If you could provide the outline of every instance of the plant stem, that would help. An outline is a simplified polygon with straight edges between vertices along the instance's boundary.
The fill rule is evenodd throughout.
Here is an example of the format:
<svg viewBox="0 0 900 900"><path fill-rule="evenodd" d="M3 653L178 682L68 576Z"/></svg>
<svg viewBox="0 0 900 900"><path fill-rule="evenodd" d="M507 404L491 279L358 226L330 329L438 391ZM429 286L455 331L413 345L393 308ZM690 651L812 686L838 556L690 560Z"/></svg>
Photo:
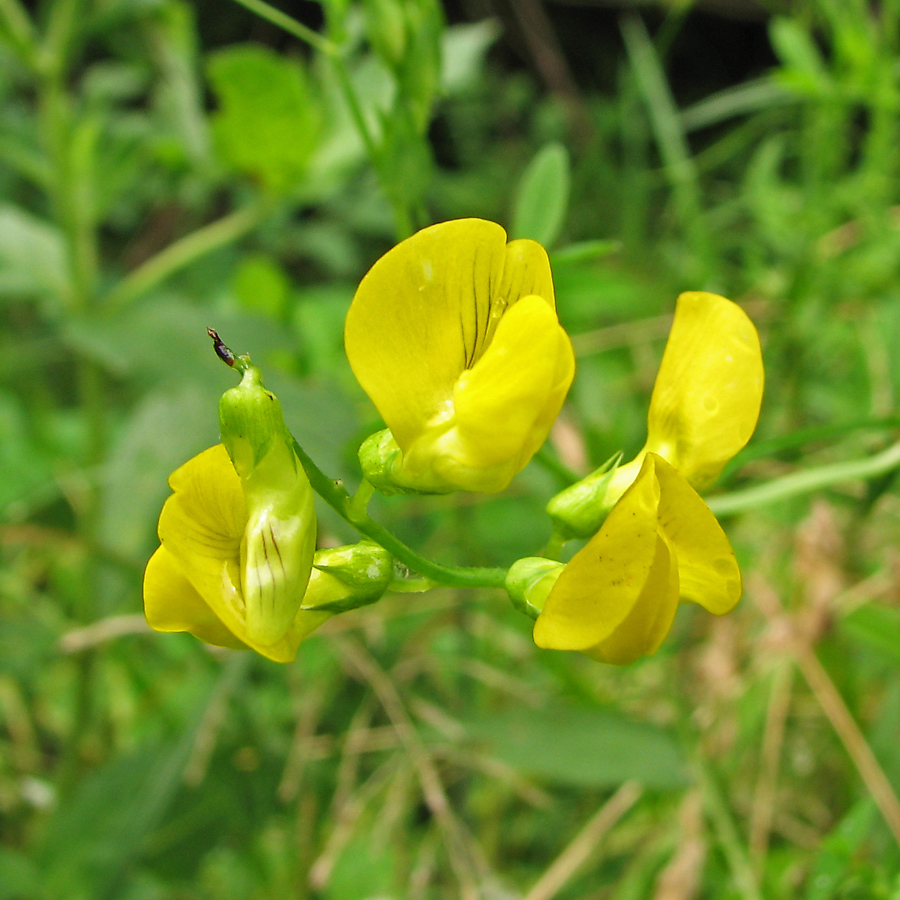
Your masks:
<svg viewBox="0 0 900 900"><path fill-rule="evenodd" d="M747 489L709 498L707 502L711 510L718 516L731 515L784 500L788 498L826 488L839 483L873 478L891 471L900 465L900 441L880 453L870 457L798 471L785 476Z"/></svg>
<svg viewBox="0 0 900 900"><path fill-rule="evenodd" d="M322 53L333 58L339 50L331 41L284 13L261 0L234 0L240 5L274 25L282 29Z"/></svg>
<svg viewBox="0 0 900 900"><path fill-rule="evenodd" d="M344 519L363 535L379 544L410 569L441 585L460 587L504 587L506 570L501 568L459 567L443 565L420 555L401 541L383 526L371 518L367 513L356 508L353 501L341 482L328 478L298 444L295 440L293 445L314 490Z"/></svg>
<svg viewBox="0 0 900 900"><path fill-rule="evenodd" d="M247 206L194 231L170 245L135 269L119 282L106 296L107 309L114 310L124 306L146 293L173 274L208 253L235 241L249 232L263 219L268 208L264 203Z"/></svg>

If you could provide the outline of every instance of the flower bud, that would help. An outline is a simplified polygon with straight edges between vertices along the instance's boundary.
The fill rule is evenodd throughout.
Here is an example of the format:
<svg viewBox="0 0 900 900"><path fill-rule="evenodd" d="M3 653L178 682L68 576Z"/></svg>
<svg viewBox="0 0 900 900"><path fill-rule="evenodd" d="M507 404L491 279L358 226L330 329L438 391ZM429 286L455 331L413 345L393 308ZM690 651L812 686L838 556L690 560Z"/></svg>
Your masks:
<svg viewBox="0 0 900 900"><path fill-rule="evenodd" d="M280 405L276 397L263 386L259 370L247 363L239 386L225 392L219 406L222 441L242 482L248 517L241 542L241 580L247 639L262 645L272 645L286 635L300 608L310 575L316 537L316 527L312 488L293 450L293 441L285 426Z"/></svg>
<svg viewBox="0 0 900 900"><path fill-rule="evenodd" d="M623 491L624 487L617 492L611 490L612 484L618 471L618 463L622 454L617 454L588 476L564 490L551 499L545 509L557 528L566 538L588 538L595 534Z"/></svg>
<svg viewBox="0 0 900 900"><path fill-rule="evenodd" d="M226 391L220 399L219 408L220 429L223 443L239 476L245 478L250 475L270 448L275 437L284 440L288 437L280 404L276 397L263 386L261 374L257 367L247 364L243 370L240 384Z"/></svg>
<svg viewBox="0 0 900 900"><path fill-rule="evenodd" d="M302 603L301 609L333 613L339 613L370 604L380 599L394 576L393 558L385 549L374 542L363 541L358 544L321 550L315 554L312 573Z"/></svg>
<svg viewBox="0 0 900 900"><path fill-rule="evenodd" d="M513 604L517 609L533 619L537 619L551 590L565 567L563 563L554 560L538 557L518 559L509 569L505 582L505 586Z"/></svg>
<svg viewBox="0 0 900 900"><path fill-rule="evenodd" d="M399 470L402 462L402 452L388 428L368 436L358 450L358 456L364 477L378 490L383 494L388 495L399 493L417 493L416 489L399 484L394 475L395 470Z"/></svg>

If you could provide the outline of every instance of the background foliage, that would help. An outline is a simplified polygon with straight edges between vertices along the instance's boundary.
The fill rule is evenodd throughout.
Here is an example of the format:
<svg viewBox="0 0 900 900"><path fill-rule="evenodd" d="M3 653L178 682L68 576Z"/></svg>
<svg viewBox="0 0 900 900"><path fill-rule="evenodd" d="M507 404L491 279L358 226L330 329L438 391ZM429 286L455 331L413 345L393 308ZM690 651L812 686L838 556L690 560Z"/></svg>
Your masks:
<svg viewBox="0 0 900 900"><path fill-rule="evenodd" d="M0 0L0 837L0 900L372 898L900 898L897 808L900 718L900 502L890 474L751 510L726 522L746 575L746 600L723 621L685 609L657 657L623 670L533 648L529 625L500 594L443 590L421 597L397 596L330 621L286 668L249 655L214 653L187 636L148 634L140 614L140 582L170 470L216 440L216 398L234 381L208 347L207 324L263 367L297 438L326 471L355 485L357 443L380 424L342 357L342 320L361 273L397 239L430 222L478 214L551 249L561 318L578 350L578 378L550 445L502 497L392 498L372 510L421 551L443 560L497 566L537 551L550 533L543 506L565 476L642 445L646 404L677 292L712 289L743 303L764 332L768 390L758 437L726 473L725 489L882 450L897 429L900 325L900 3L805 0L780 9L745 4L629 10L565 4L352 0L281 4L301 24L294 34L223 0ZM322 506L320 542L341 543L355 536Z"/></svg>

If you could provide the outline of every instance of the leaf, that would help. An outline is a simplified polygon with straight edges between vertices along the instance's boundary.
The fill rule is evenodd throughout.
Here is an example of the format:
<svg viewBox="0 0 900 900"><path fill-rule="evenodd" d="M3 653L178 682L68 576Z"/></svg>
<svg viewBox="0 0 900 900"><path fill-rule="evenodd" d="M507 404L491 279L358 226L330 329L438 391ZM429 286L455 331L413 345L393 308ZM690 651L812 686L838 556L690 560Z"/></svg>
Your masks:
<svg viewBox="0 0 900 900"><path fill-rule="evenodd" d="M93 771L66 804L60 807L48 826L40 856L47 896L66 897L72 900L104 900L120 895L116 892L127 869L138 853L142 842L164 815L180 783L193 735L189 732L177 743L146 746L134 754L119 757Z"/></svg>
<svg viewBox="0 0 900 900"><path fill-rule="evenodd" d="M1 205L0 210L0 274L5 294L47 294L57 298L65 297L69 281L69 275L62 235L55 227L13 205Z"/></svg>
<svg viewBox="0 0 900 900"><path fill-rule="evenodd" d="M28 857L16 850L0 848L0 900L37 900L41 895L39 872L38 868Z"/></svg>
<svg viewBox="0 0 900 900"><path fill-rule="evenodd" d="M245 44L220 50L212 56L208 66L208 75L220 104L220 110L213 117L213 131L219 151L224 161L235 169L258 180L271 191L283 192L292 188L304 173L318 136L319 113L309 91L304 70L296 60L285 59L272 51L257 45Z"/></svg>
<svg viewBox="0 0 900 900"><path fill-rule="evenodd" d="M585 787L610 787L633 778L650 787L669 789L683 787L687 782L686 766L674 735L652 725L632 721L613 711L559 704L543 710L516 709L468 724L468 734L494 756L526 774L554 783Z"/></svg>
<svg viewBox="0 0 900 900"><path fill-rule="evenodd" d="M868 603L849 614L841 623L841 629L853 638L875 650L894 663L900 666L900 610Z"/></svg>
<svg viewBox="0 0 900 900"><path fill-rule="evenodd" d="M17 501L25 501L38 489L50 483L52 478L48 459L31 436L25 410L15 395L4 390L0 390L0 474L0 508L10 514L9 506Z"/></svg>
<svg viewBox="0 0 900 900"><path fill-rule="evenodd" d="M450 26L445 30L442 41L442 53L441 90L446 95L459 94L475 86L478 82L483 70L487 52L503 31L497 19L485 19L480 22Z"/></svg>
<svg viewBox="0 0 900 900"><path fill-rule="evenodd" d="M167 480L172 471L202 450L218 442L218 426L215 406L206 393L190 383L181 389L162 388L146 396L134 411L127 425L110 453L104 475L105 490L101 522L101 535L105 545L128 558L139 558L149 549L148 540L153 536L160 509L169 493Z"/></svg>
<svg viewBox="0 0 900 900"><path fill-rule="evenodd" d="M770 23L770 39L773 47L784 67L776 73L776 78L785 87L801 93L813 96L823 96L833 89L821 55L811 35L798 21L782 17L776 17Z"/></svg>
<svg viewBox="0 0 900 900"><path fill-rule="evenodd" d="M328 882L325 896L330 900L383 900L394 896L394 871L396 864L396 855L390 844L379 846L373 844L372 836L364 833L356 836L339 856Z"/></svg>
<svg viewBox="0 0 900 900"><path fill-rule="evenodd" d="M233 280L233 287L239 303L243 309L260 314L271 319L278 320L282 318L287 308L290 290L290 281L283 269L274 257L261 253L244 256L236 271Z"/></svg>
<svg viewBox="0 0 900 900"><path fill-rule="evenodd" d="M568 153L564 146L554 142L547 145L539 151L529 164L520 180L514 204L514 210L510 232L513 239L530 238L547 247L552 246L559 234L567 211L570 186L570 167Z"/></svg>

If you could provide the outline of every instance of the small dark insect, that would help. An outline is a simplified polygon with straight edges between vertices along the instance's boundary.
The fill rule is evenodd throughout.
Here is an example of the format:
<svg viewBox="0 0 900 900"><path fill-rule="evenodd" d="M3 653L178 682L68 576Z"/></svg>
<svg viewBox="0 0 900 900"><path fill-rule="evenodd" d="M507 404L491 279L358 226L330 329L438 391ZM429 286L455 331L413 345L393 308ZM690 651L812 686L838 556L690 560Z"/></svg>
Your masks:
<svg viewBox="0 0 900 900"><path fill-rule="evenodd" d="M235 362L235 355L221 340L216 330L208 327L207 332L214 343L214 349L219 358L232 368Z"/></svg>

